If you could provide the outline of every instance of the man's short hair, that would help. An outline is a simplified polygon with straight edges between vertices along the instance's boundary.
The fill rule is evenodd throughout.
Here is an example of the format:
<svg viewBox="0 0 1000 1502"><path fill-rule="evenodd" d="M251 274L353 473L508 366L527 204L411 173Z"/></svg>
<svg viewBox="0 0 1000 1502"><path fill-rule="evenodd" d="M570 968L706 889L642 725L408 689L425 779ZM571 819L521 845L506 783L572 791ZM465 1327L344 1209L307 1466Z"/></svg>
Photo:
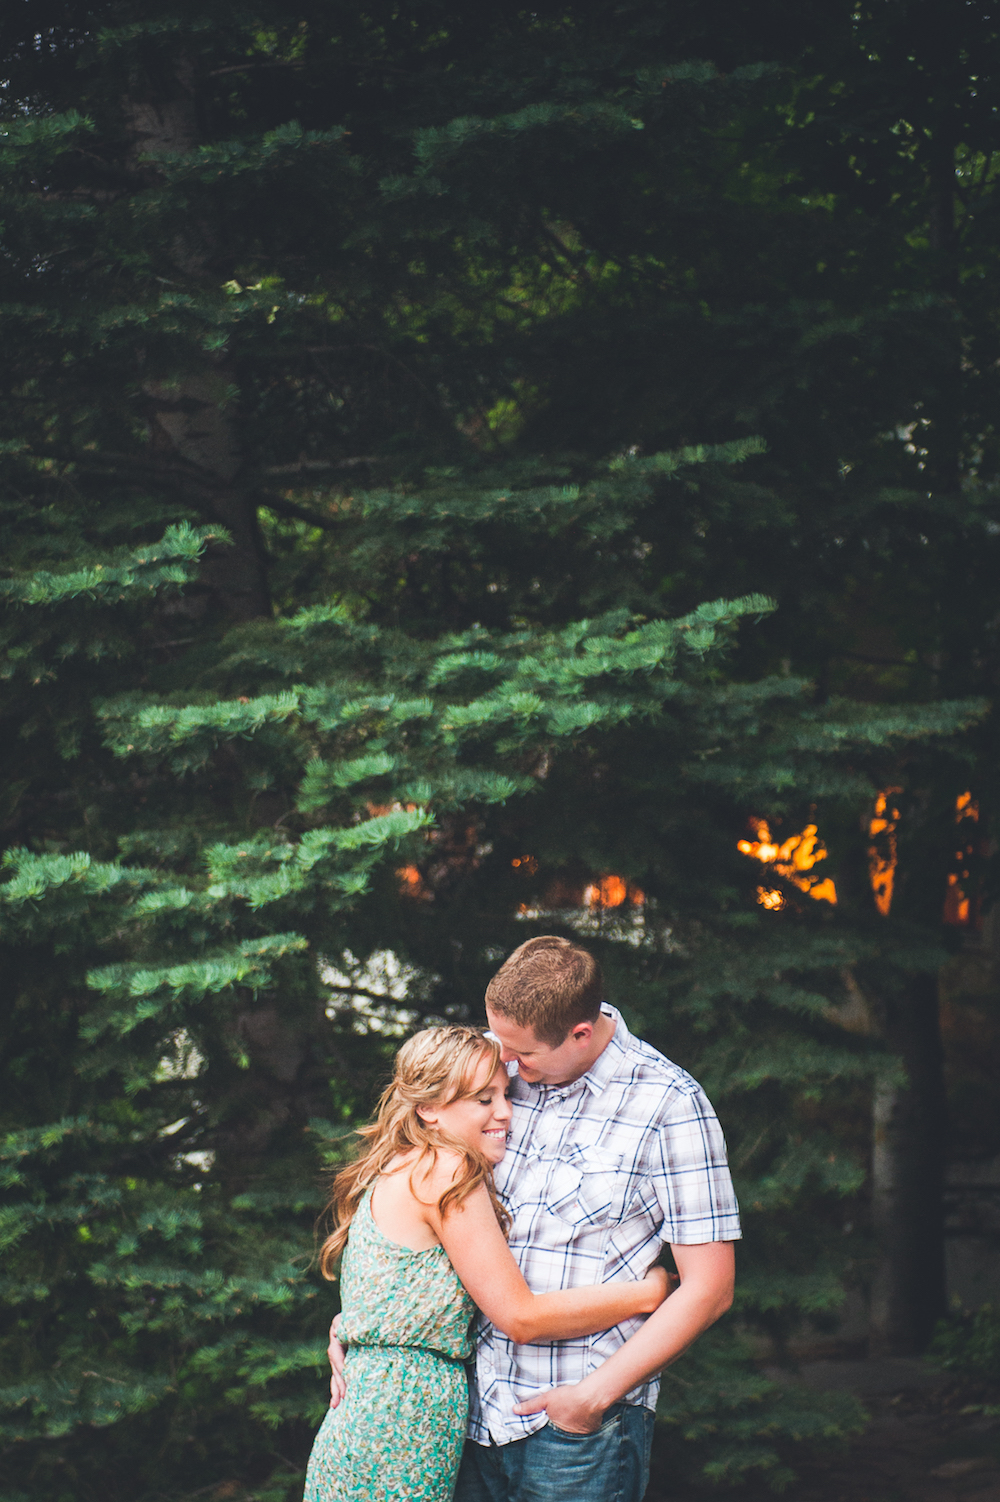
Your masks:
<svg viewBox="0 0 1000 1502"><path fill-rule="evenodd" d="M487 986L485 1001L490 1011L521 1026L531 1028L537 1038L551 1047L558 1047L580 1021L597 1021L604 996L604 985L600 964L588 951L564 938L556 936L540 936L527 941L510 955Z"/></svg>

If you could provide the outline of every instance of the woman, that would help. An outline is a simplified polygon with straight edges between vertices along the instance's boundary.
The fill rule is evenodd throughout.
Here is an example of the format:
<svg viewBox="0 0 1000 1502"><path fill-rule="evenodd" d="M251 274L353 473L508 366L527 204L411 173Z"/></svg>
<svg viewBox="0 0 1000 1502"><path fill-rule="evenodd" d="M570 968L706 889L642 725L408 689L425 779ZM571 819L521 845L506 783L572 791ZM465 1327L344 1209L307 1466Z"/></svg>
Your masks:
<svg viewBox="0 0 1000 1502"><path fill-rule="evenodd" d="M342 1250L340 1338L348 1345L346 1397L328 1413L312 1447L304 1502L450 1502L466 1429L468 1397L464 1363L472 1351L468 1327L476 1304L500 1330L517 1342L566 1339L591 1334L658 1307L669 1289L666 1273L655 1267L643 1281L531 1294L505 1241L508 1217L493 1191L492 1168L504 1155L511 1108L498 1045L472 1027L430 1027L409 1040L398 1053L393 1080L382 1096L375 1121L360 1131L367 1144L359 1157L335 1178L331 1204L337 1227L321 1248L320 1268L328 1279Z"/></svg>

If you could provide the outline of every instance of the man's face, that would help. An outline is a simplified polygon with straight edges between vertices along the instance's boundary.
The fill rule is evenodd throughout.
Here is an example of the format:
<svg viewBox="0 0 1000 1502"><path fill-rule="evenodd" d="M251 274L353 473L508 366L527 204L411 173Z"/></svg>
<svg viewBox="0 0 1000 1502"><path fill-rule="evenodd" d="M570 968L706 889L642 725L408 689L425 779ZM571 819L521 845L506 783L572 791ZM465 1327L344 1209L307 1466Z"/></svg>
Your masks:
<svg viewBox="0 0 1000 1502"><path fill-rule="evenodd" d="M501 1044L502 1058L505 1063L517 1061L519 1074L526 1082L550 1085L569 1083L583 1075L590 1066L594 1025L588 1021L577 1024L562 1043L555 1047L538 1039L531 1028L518 1025L508 1018L499 1016L487 1008L488 1027Z"/></svg>

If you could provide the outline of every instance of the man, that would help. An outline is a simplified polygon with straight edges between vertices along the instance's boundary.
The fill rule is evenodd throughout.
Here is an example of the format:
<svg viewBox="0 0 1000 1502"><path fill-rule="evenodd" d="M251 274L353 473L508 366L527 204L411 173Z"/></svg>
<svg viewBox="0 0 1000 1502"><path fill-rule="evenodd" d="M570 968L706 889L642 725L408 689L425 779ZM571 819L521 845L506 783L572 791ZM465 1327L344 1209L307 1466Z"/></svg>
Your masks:
<svg viewBox="0 0 1000 1502"><path fill-rule="evenodd" d="M511 1069L513 1116L506 1156L495 1172L497 1187L513 1218L509 1244L533 1292L643 1276L665 1245L671 1246L681 1285L653 1315L592 1337L519 1346L481 1320L474 1381L470 1382L470 1422L454 1502L640 1502L647 1483L658 1375L731 1305L739 1221L718 1120L700 1087L686 1072L631 1035L617 1011L604 1001L600 967L589 952L561 937L531 939L511 955L486 988L486 1017Z"/></svg>

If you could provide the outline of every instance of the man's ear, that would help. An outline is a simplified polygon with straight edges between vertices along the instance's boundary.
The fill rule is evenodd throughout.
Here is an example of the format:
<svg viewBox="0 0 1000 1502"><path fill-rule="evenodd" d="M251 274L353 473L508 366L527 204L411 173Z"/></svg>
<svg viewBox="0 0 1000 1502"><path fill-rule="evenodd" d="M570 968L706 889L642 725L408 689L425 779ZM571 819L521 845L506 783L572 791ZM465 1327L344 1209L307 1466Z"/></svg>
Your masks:
<svg viewBox="0 0 1000 1502"><path fill-rule="evenodd" d="M580 1042L589 1041L594 1032L594 1024L587 1019L575 1025L571 1030L570 1035L574 1040Z"/></svg>

